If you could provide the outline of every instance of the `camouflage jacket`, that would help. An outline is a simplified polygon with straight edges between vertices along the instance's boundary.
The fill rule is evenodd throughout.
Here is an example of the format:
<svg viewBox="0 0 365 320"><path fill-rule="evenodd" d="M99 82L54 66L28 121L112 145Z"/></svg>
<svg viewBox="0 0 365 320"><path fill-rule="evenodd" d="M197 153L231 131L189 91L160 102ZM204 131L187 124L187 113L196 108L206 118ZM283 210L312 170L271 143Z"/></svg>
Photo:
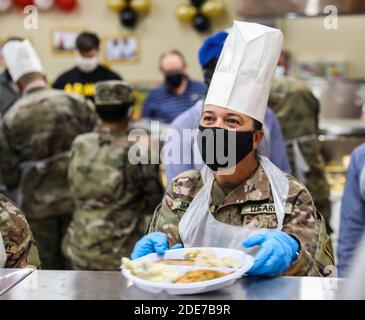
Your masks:
<svg viewBox="0 0 365 320"><path fill-rule="evenodd" d="M3 237L5 249L7 254L7 259L6 268L24 268L28 266L33 266L39 268L40 262L38 252L30 229L27 221L25 217L19 209L2 195L0 193L0 229Z"/></svg>
<svg viewBox="0 0 365 320"><path fill-rule="evenodd" d="M159 165L142 164L132 165L129 160L129 151L132 145L128 140L127 131L119 132L103 129L99 129L95 132L79 136L74 142L69 170L69 183L76 208L73 219L63 243L63 251L76 269L109 270L118 270L120 266L120 260L122 256L129 256L136 241L145 233L155 208L163 197L163 188L160 182Z"/></svg>
<svg viewBox="0 0 365 320"><path fill-rule="evenodd" d="M334 266L334 260L331 242L326 230L323 218L315 209L312 198L306 188L293 177L288 175L289 183L289 193L285 210L285 217L283 231L293 235L300 241L301 251L299 256L286 275L305 276L323 276L333 270ZM260 165L251 177L231 191L225 192L223 188L215 181L212 188L212 201L210 209L215 218L221 222L237 226L245 226L253 228L277 228L277 222L274 203L268 179L262 167ZM172 183L160 206L156 209L154 217L150 226L149 232L163 231L167 233L172 240L170 244L181 242L178 231L179 222L189 206L194 197L203 185L199 171L188 171L175 178ZM331 266L332 270L328 270Z"/></svg>
<svg viewBox="0 0 365 320"><path fill-rule="evenodd" d="M320 107L319 102L308 88L301 82L295 79L287 77L275 78L270 95L269 104L280 122L285 140L289 142L287 147L290 163L295 176L300 177L295 169L295 161L293 145L290 141L303 137L310 137L305 141L299 142L300 149L310 169L305 175L305 181L302 181L306 186L312 195L317 208L324 216L328 222L330 218L329 186L325 176L325 164L320 149L320 143L317 137L319 130L318 126Z"/></svg>
<svg viewBox="0 0 365 320"><path fill-rule="evenodd" d="M92 106L84 98L70 95L60 91L43 88L36 88L24 95L7 113L0 123L0 176L4 184L10 189L17 188L21 183L22 201L22 208L29 219L37 219L69 213L73 210L67 183L68 152L75 137L79 134L92 131L97 119ZM41 164L38 161L48 159Z"/></svg>

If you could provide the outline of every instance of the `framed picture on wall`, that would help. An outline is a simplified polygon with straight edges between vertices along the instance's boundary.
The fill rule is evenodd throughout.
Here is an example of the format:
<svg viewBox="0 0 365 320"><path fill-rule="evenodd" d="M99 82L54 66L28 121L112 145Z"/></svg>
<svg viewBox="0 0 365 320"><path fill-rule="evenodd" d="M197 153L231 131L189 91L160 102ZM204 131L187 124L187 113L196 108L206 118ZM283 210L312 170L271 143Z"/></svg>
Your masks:
<svg viewBox="0 0 365 320"><path fill-rule="evenodd" d="M104 58L107 63L138 63L140 59L140 38L136 35L121 35L123 36L117 35L119 36L109 36L105 37L104 42Z"/></svg>
<svg viewBox="0 0 365 320"><path fill-rule="evenodd" d="M80 28L53 28L51 31L51 48L53 53L56 54L73 54L74 51L76 47L76 40L78 36L84 29Z"/></svg>

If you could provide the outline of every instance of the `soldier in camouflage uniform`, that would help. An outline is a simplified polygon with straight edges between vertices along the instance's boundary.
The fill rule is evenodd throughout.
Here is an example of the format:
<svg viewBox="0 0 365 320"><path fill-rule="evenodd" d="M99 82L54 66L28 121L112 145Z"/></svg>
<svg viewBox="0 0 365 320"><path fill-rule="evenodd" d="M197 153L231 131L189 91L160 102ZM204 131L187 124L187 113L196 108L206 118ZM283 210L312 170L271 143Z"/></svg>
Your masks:
<svg viewBox="0 0 365 320"><path fill-rule="evenodd" d="M262 127L272 80L281 48L282 36L281 31L256 24L235 21L227 39L214 74L205 103L199 125L198 142L201 155L206 165L201 171L190 171L183 173L174 179L161 204L156 210L147 235L137 243L132 253L132 258L136 259L152 252L161 254L182 244L186 247L223 247L240 250L260 247L252 267L248 272L248 276L269 276L276 275L305 276L325 276L335 273L335 265L331 241L328 235L323 217L316 209L311 196L305 186L295 178L282 172L266 158L257 156L257 149L263 138L263 131ZM223 154L235 162L229 164L219 161ZM229 137L235 137L235 143L229 142ZM225 137L219 137L219 132L225 132ZM249 58L254 56L261 57L257 60Z"/></svg>
<svg viewBox="0 0 365 320"><path fill-rule="evenodd" d="M304 276L323 276L329 273L327 266L334 266L334 257L331 242L326 230L325 223L321 214L316 211L312 198L307 189L297 179L287 174L289 181L289 192L285 212L285 217L283 231L296 236L300 241L302 249L298 258L288 271L287 275ZM263 169L260 165L249 179L238 185L221 185L215 180L211 193L212 199L210 210L217 221L236 226L244 226L255 229L260 229L264 228L273 229L277 228L277 222L274 203L269 182ZM174 179L161 204L156 210L149 232L164 232L168 234L170 246L181 243L178 226L180 221L194 197L203 186L199 170L185 172Z"/></svg>
<svg viewBox="0 0 365 320"><path fill-rule="evenodd" d="M71 262L73 269L82 270L119 270L121 257L129 255L135 243L146 231L156 205L161 201L163 194L163 189L160 181L158 165L141 164L133 165L129 162L129 151L132 143L128 141L128 128L129 108L135 103L130 87L122 81L97 82L95 99L97 112L102 120L102 126L92 133L81 135L75 140L72 150L72 157L69 169L69 183L76 207L72 222L63 243L63 251Z"/></svg>
<svg viewBox="0 0 365 320"><path fill-rule="evenodd" d="M23 268L32 266L38 268L40 267L40 262L37 248L34 241L30 228L24 215L17 207L6 198L0 194L0 236L2 236L6 252L7 258L5 268Z"/></svg>
<svg viewBox="0 0 365 320"><path fill-rule="evenodd" d="M320 151L320 143L318 139L318 119L320 108L319 103L310 90L302 83L295 79L288 77L278 77L274 80L270 96L269 104L275 113L281 125L284 137L287 142L287 146L290 162L294 175L300 179L307 187L309 191L313 196L314 202L317 208L324 215L328 228L331 216L331 211L329 197L329 186L325 176L325 164Z"/></svg>
<svg viewBox="0 0 365 320"><path fill-rule="evenodd" d="M21 208L26 215L38 245L43 269L65 269L65 261L61 251L61 243L73 212L73 204L68 187L67 178L67 171L69 159L69 152L74 138L80 134L92 131L95 125L97 118L92 106L84 98L74 95L69 95L62 91L48 89L43 73L39 67L32 68L32 62L37 56L30 44L24 41L19 46L15 45L10 53L18 58L17 63L8 63L7 67L14 80L22 91L22 97L7 113L0 123L0 170L3 183L10 189L14 189L20 184L22 198L20 200ZM25 66L26 73L16 70L20 66Z"/></svg>

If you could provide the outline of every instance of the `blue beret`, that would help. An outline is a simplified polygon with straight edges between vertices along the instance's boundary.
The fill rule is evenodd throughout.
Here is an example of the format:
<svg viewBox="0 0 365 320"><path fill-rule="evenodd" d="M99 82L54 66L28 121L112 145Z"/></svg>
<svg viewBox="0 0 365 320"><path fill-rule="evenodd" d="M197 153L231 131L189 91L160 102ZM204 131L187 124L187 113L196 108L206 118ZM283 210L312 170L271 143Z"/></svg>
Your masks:
<svg viewBox="0 0 365 320"><path fill-rule="evenodd" d="M218 59L222 51L224 44L225 41L228 35L228 33L223 31L214 34L208 37L204 42L202 46L199 51L199 61L201 65L203 68L209 64L212 60L217 59Z"/></svg>

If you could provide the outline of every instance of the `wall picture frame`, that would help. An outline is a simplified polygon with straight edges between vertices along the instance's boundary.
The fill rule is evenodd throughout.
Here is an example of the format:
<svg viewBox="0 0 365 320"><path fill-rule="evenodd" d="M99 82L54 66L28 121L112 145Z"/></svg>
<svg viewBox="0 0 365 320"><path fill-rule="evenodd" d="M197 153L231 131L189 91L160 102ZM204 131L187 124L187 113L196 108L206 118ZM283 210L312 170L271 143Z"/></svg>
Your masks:
<svg viewBox="0 0 365 320"><path fill-rule="evenodd" d="M117 63L126 64L134 64L140 62L140 36L133 34L128 34L124 35L113 35L104 37L103 41L104 43L104 61L108 64L113 64Z"/></svg>
<svg viewBox="0 0 365 320"><path fill-rule="evenodd" d="M72 55L76 48L76 40L79 34L85 30L80 27L55 27L50 30L50 38L51 50L54 55Z"/></svg>

